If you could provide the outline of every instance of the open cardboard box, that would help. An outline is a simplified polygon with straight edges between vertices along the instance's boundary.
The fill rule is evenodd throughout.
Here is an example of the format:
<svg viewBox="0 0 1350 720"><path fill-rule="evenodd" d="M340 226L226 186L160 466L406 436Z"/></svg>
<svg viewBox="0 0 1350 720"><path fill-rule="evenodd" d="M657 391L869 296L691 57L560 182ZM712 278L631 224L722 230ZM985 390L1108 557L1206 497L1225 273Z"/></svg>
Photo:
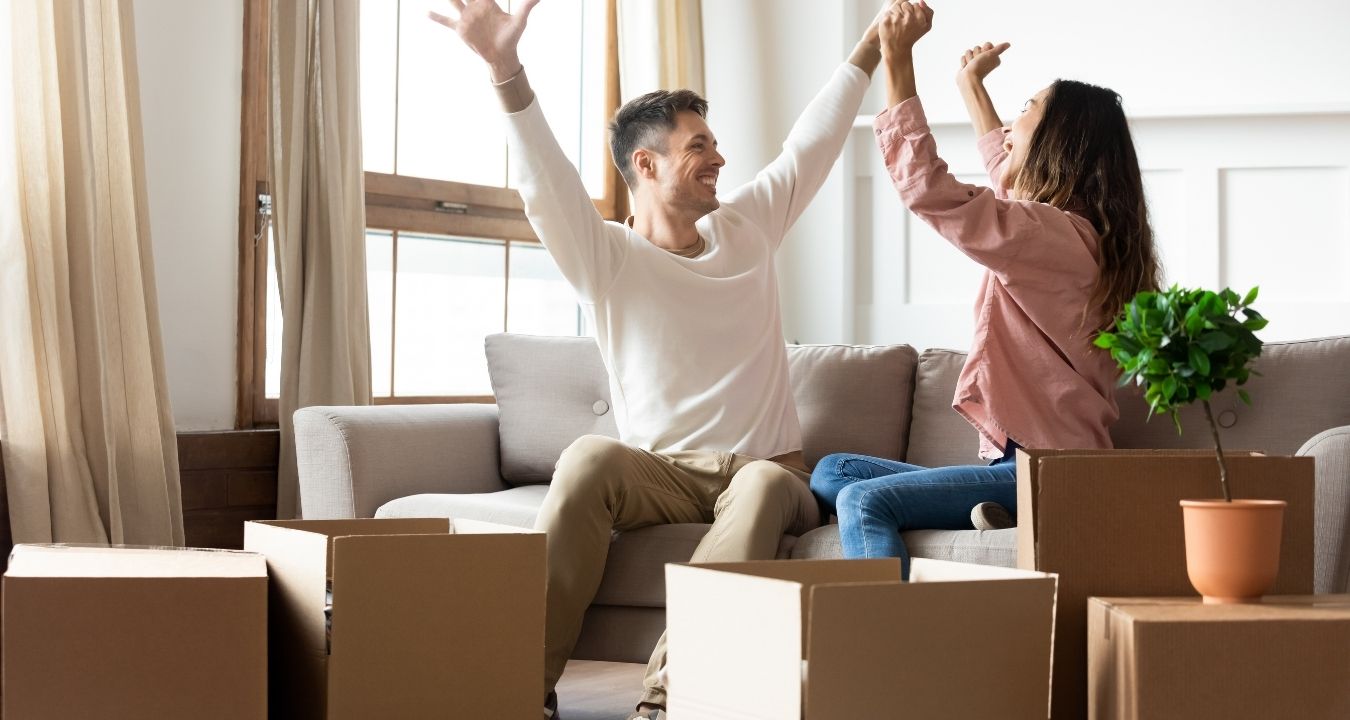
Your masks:
<svg viewBox="0 0 1350 720"><path fill-rule="evenodd" d="M7 718L67 720L71 718L143 719L148 718L238 719L267 717L267 577L264 559L257 554L216 550L48 545L17 545L12 552L3 583L3 715Z"/></svg>
<svg viewBox="0 0 1350 720"><path fill-rule="evenodd" d="M1050 574L922 559L913 560L910 582L901 582L899 560L811 560L667 565L667 598L669 701L672 718L796 719L977 717L1044 720L1048 708L1056 579Z"/></svg>
<svg viewBox="0 0 1350 720"><path fill-rule="evenodd" d="M1212 450L1018 450L1018 566L1059 575L1059 608L1055 636L1053 718L1087 717L1087 603L1088 597L1197 596L1186 574L1184 540L1180 500L1220 497L1217 460ZM1225 453L1234 498L1285 500L1288 504L1284 518L1279 575L1272 593L1292 595L1312 594L1313 584L1314 460L1309 457L1270 457L1248 452Z"/></svg>
<svg viewBox="0 0 1350 720"><path fill-rule="evenodd" d="M543 696L545 537L541 533L487 523L441 519L375 519L249 522L245 528L245 548L265 555L271 579L272 714L284 718L463 718L512 720L539 717ZM331 606L331 626L327 621L325 606Z"/></svg>
<svg viewBox="0 0 1350 720"><path fill-rule="evenodd" d="M1199 598L1092 598L1089 604L1090 718L1096 720L1266 720L1270 718L1297 718L1301 720L1342 720L1350 717L1350 595L1268 596L1260 604L1204 605Z"/></svg>

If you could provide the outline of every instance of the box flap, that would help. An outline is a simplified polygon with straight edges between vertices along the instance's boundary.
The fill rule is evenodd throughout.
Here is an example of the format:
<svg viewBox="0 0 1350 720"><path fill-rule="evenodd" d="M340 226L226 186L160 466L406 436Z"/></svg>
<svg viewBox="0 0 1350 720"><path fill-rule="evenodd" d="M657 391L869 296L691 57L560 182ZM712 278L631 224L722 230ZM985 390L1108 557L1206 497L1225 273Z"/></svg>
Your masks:
<svg viewBox="0 0 1350 720"><path fill-rule="evenodd" d="M258 525L276 528L291 532L307 533L324 537L327 541L337 537L358 535L363 536L415 534L448 534L452 532L451 521L447 518L358 518L356 519L249 521L246 525L246 536L248 525ZM332 558L332 546L329 542L326 563L327 576L331 578Z"/></svg>
<svg viewBox="0 0 1350 720"><path fill-rule="evenodd" d="M713 568L702 565L670 564L666 566L668 653L670 680L669 706L672 717L712 717L772 720L801 717L802 637L802 585L798 582L762 575L742 574L720 568L751 565L768 574L766 563L725 563Z"/></svg>
<svg viewBox="0 0 1350 720"><path fill-rule="evenodd" d="M900 716L920 718L973 717L1045 720L1049 706L1055 578L1049 577L938 582L817 585L811 592L805 702L808 718L860 718Z"/></svg>
<svg viewBox="0 0 1350 720"><path fill-rule="evenodd" d="M1017 524L1015 529L1016 537L1017 567L1034 571L1037 567L1036 544L1036 504L1038 500L1038 459L1041 454L1050 451L1036 450L1028 451L1020 447L1016 452L1017 476Z"/></svg>
<svg viewBox="0 0 1350 720"><path fill-rule="evenodd" d="M449 532L463 534L537 534L541 532L530 528L502 524L485 521L465 519L451 519Z"/></svg>
<svg viewBox="0 0 1350 720"><path fill-rule="evenodd" d="M832 559L822 560L775 560L721 563L684 563L680 565L714 571L791 581L808 586L820 583L867 582L899 581L901 576L899 559L894 558L846 560Z"/></svg>
<svg viewBox="0 0 1350 720"><path fill-rule="evenodd" d="M266 577L265 558L254 553L226 550L133 546L112 546L41 544L21 544L14 547L5 575L9 577L123 577Z"/></svg>
<svg viewBox="0 0 1350 720"><path fill-rule="evenodd" d="M1041 579L1057 577L1054 574L1022 569L938 560L926 558L913 558L911 561L910 582L947 582L985 580Z"/></svg>
<svg viewBox="0 0 1350 720"><path fill-rule="evenodd" d="M329 538L323 534L289 527L290 523L264 522L246 522L244 548L266 556L269 575L269 693L272 716L292 718L324 717L327 680L327 642L324 616Z"/></svg>
<svg viewBox="0 0 1350 720"><path fill-rule="evenodd" d="M1311 595L1307 596L1268 596L1258 603L1244 603L1217 605L1205 605L1199 597L1133 598L1092 598L1093 602L1101 604L1106 611L1125 615L1140 623L1180 623L1201 621L1215 623L1257 621L1321 621L1325 620L1350 621L1350 595Z"/></svg>
<svg viewBox="0 0 1350 720"><path fill-rule="evenodd" d="M450 533L450 520L446 518L354 518L348 519L314 520L287 520L249 521L265 525L320 534L328 536L397 534Z"/></svg>
<svg viewBox="0 0 1350 720"><path fill-rule="evenodd" d="M514 532L498 534L351 535L333 539L332 654L329 663L328 704L331 717L358 718L393 717L454 717L506 720L538 716L544 694L543 681L546 540L544 534Z"/></svg>

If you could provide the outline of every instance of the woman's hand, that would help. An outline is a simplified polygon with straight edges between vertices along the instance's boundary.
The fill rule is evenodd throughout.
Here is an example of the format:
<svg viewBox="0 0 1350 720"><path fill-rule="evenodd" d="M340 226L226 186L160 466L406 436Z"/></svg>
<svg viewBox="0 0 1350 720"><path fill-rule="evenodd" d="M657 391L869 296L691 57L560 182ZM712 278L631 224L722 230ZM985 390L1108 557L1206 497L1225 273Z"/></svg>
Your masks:
<svg viewBox="0 0 1350 720"><path fill-rule="evenodd" d="M901 54L909 55L917 41L931 29L934 11L922 0L916 2L898 2L889 7L878 28L883 56L888 57Z"/></svg>
<svg viewBox="0 0 1350 720"><path fill-rule="evenodd" d="M968 50L961 56L958 80L963 79L982 81L991 72L1001 64L1001 54L1011 46L1006 42L996 45L986 42L982 45L978 45Z"/></svg>

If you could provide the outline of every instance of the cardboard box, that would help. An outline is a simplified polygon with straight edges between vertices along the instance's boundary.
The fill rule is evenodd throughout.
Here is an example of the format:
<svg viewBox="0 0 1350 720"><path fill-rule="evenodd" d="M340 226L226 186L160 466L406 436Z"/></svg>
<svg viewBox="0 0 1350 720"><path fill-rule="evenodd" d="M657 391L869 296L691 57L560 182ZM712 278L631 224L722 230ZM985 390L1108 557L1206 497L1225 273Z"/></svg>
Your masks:
<svg viewBox="0 0 1350 720"><path fill-rule="evenodd" d="M1196 596L1186 573L1181 500L1220 496L1217 461L1212 451L1088 450L1021 450L1018 454L1018 566L1059 574L1059 610L1057 617L1052 717L1079 718L1087 716L1087 597ZM1299 595L1313 592L1314 460L1309 457L1267 457L1249 453L1227 453L1229 480L1234 497L1287 500L1283 527L1280 571L1273 593Z"/></svg>
<svg viewBox="0 0 1350 720"><path fill-rule="evenodd" d="M3 715L7 718L67 720L71 718L183 718L224 720L267 717L267 579L264 558L251 553L189 549L19 545L14 548L3 583Z"/></svg>
<svg viewBox="0 0 1350 720"><path fill-rule="evenodd" d="M1350 595L1268 597L1261 604L1205 605L1197 598L1094 598L1089 602L1090 718L1097 720L1268 720L1272 718L1326 720L1350 718Z"/></svg>
<svg viewBox="0 0 1350 720"><path fill-rule="evenodd" d="M843 718L987 718L1043 720L1047 716L1056 579L1049 574L921 559L913 560L910 583L901 582L898 559L757 562L667 565L667 597L669 700L672 718L705 718L837 720Z"/></svg>
<svg viewBox="0 0 1350 720"><path fill-rule="evenodd" d="M374 519L248 522L245 526L245 548L265 555L271 579L271 709L277 718L472 718L483 720L539 717L543 700L545 537L540 533L487 523L441 519Z"/></svg>

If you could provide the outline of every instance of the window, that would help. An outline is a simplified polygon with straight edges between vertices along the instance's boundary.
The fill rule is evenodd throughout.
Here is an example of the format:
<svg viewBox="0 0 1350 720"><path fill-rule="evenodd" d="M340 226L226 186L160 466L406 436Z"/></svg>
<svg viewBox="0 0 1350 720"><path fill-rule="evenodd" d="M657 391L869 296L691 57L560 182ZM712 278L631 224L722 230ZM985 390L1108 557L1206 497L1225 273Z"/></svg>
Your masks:
<svg viewBox="0 0 1350 720"><path fill-rule="evenodd" d="M481 60L446 30L426 19L427 2L419 0L364 1L361 8L361 100L367 224L366 240L373 393L383 403L479 401L491 400L483 349L484 335L503 331L558 335L589 332L571 290L532 233L511 176L504 122ZM536 6L521 46L522 59L559 142L577 167L602 216L616 219L626 212L622 180L607 158L604 123L618 105L614 0L557 0ZM266 0L250 0L245 19L245 136L241 194L241 317L239 426L275 423L280 383L280 313L269 231L264 217L252 214L251 201L266 195L265 92Z"/></svg>

